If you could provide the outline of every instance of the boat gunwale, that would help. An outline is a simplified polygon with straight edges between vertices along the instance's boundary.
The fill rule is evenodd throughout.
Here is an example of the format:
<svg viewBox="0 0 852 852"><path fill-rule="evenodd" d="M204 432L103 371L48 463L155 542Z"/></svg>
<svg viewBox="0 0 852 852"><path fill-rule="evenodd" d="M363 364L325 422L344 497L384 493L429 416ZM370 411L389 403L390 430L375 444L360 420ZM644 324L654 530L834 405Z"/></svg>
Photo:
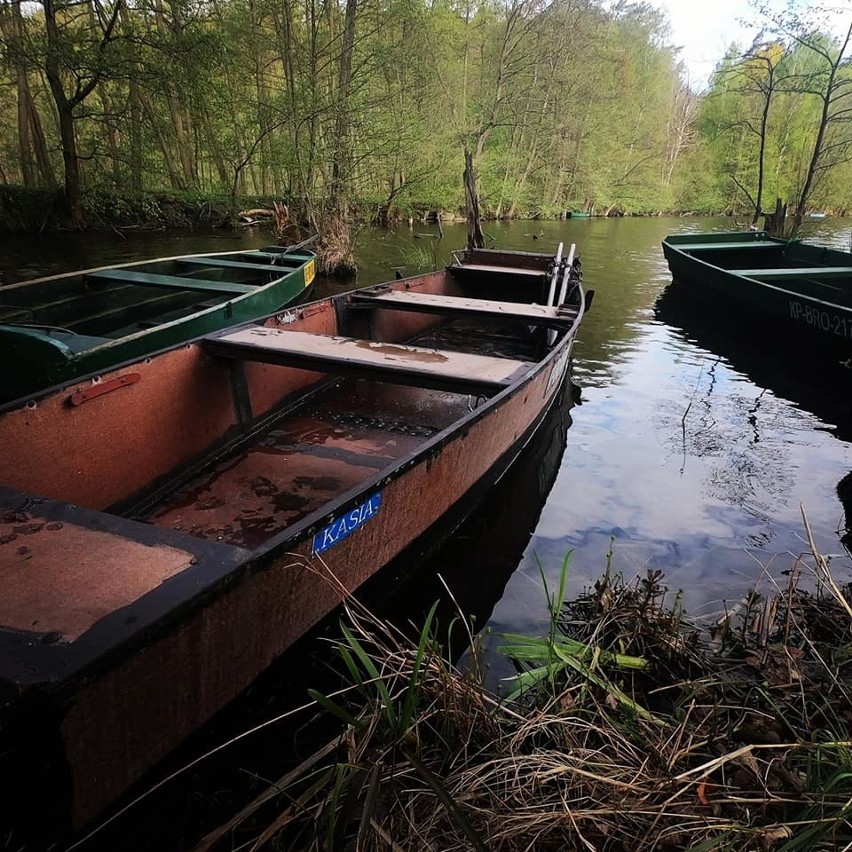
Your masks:
<svg viewBox="0 0 852 852"><path fill-rule="evenodd" d="M50 275L9 284L0 287L0 293L9 292L35 284L39 284L78 277L83 277L92 273L116 269L127 269L148 264L174 262L187 258L224 257L263 251L263 249L248 249L244 248L219 252L203 252L145 259L123 263L106 265ZM298 254L281 252L282 256L299 257L303 255L308 255L300 265L289 269L286 274L269 283L274 283L301 269L309 262L316 259L315 253L305 249L300 249ZM270 264L270 268L274 268L274 264Z"/></svg>

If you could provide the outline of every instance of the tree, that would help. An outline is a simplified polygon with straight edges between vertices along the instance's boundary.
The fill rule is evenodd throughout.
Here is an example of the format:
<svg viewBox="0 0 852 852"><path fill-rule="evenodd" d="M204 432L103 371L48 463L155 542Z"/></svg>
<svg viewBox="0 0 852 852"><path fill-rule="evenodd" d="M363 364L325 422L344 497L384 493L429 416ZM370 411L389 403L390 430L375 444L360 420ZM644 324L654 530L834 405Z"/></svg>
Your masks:
<svg viewBox="0 0 852 852"><path fill-rule="evenodd" d="M10 58L14 67L17 99L17 115L18 145L23 182L25 186L36 186L40 177L42 185L53 187L55 180L48 153L46 139L42 124L31 90L29 79L29 59L25 44L26 40L25 26L21 10L21 0L0 3L0 30Z"/></svg>
<svg viewBox="0 0 852 852"><path fill-rule="evenodd" d="M822 13L822 18L802 17L791 4L785 14L770 16L777 30L811 54L817 64L815 68L791 76L787 82L790 91L816 97L820 110L815 135L802 182L797 196L791 231L796 233L806 213L811 194L819 177L829 169L848 160L852 154L852 82L849 52L852 35L852 16L845 27L845 34L838 40L828 39L813 22L820 19L824 25L835 10L816 10Z"/></svg>
<svg viewBox="0 0 852 852"><path fill-rule="evenodd" d="M732 79L731 89L749 100L756 98L757 121L751 113L742 119L743 125L749 133L757 137L758 145L756 192L753 196L734 174L732 179L750 200L753 208L752 225L756 224L762 212L764 186L767 139L770 111L777 88L777 71L786 54L785 46L779 42L766 42L759 37L739 60L726 71Z"/></svg>
<svg viewBox="0 0 852 852"><path fill-rule="evenodd" d="M83 224L79 162L75 129L76 110L95 89L108 71L108 49L114 38L114 31L124 0L116 0L111 10L97 0L70 0L42 0L46 35L45 73L56 106L63 157L65 199L74 227L80 228ZM71 94L67 93L65 87L69 79L72 87ZM80 48L81 34L85 45Z"/></svg>

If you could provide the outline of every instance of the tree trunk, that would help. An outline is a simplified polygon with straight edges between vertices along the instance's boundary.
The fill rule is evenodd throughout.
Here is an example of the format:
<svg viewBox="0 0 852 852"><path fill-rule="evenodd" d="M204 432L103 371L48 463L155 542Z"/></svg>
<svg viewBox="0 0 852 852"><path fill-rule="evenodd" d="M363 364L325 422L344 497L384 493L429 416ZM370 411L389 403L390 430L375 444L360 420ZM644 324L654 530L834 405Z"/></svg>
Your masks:
<svg viewBox="0 0 852 852"><path fill-rule="evenodd" d="M473 162L472 154L466 146L464 150L465 166L463 178L465 193L467 228L467 248L484 248L484 237L481 227L479 201L476 184L477 177Z"/></svg>
<svg viewBox="0 0 852 852"><path fill-rule="evenodd" d="M785 237L785 225L786 221L787 205L782 203L779 197L776 201L775 211L771 214L765 212L765 229L771 237Z"/></svg>
<svg viewBox="0 0 852 852"><path fill-rule="evenodd" d="M142 127L143 107L138 84L132 75L129 84L130 116L130 179L131 189L135 192L140 192L142 188Z"/></svg>
<svg viewBox="0 0 852 852"><path fill-rule="evenodd" d="M184 108L170 81L166 82L166 99L175 135L175 141L183 175L184 188L195 186L197 182L197 171L191 147L191 142L193 137L191 113L188 108ZM164 36L167 29L171 30L176 37L180 38L182 34L182 24L177 15L177 11L173 8L171 23L167 20L161 0L156 0L154 7L156 24L160 34Z"/></svg>
<svg viewBox="0 0 852 852"><path fill-rule="evenodd" d="M340 60L334 136L335 140L333 153L332 170L331 204L339 212L343 212L345 207L345 194L349 177L351 153L349 147L349 125L350 109L348 103L351 85L351 70L355 36L355 29L358 0L346 0L346 7Z"/></svg>
<svg viewBox="0 0 852 852"><path fill-rule="evenodd" d="M65 174L64 187L66 203L73 227L79 229L83 227L83 218L79 161L77 150L74 109L86 99L99 83L103 75L103 70L99 68L89 76L85 83L78 79L76 89L71 99L65 94L60 71L60 57L67 46L62 43L57 22L55 0L43 0L44 17L47 40L45 64L45 72L56 107L60 133ZM110 40L122 6L122 0L118 0L108 21L97 49L101 51Z"/></svg>
<svg viewBox="0 0 852 852"><path fill-rule="evenodd" d="M59 61L60 40L53 0L45 0L44 5L45 22L47 37L47 50L45 70L50 89L56 106L59 126L64 168L64 191L66 204L73 228L82 229L83 223L82 203L76 137L74 126L73 105L66 96L61 80Z"/></svg>
<svg viewBox="0 0 852 852"><path fill-rule="evenodd" d="M18 141L22 178L25 186L36 186L40 175L42 184L51 187L55 185L55 180L47 151L46 142L39 115L31 93L27 69L21 46L23 41L23 23L20 6L20 0L13 0L9 7L0 13L0 29L8 48L8 52L14 66L17 97L17 113Z"/></svg>
<svg viewBox="0 0 852 852"><path fill-rule="evenodd" d="M182 177L178 170L169 145L162 132L147 94L142 90L138 88L138 94L142 108L147 115L153 131L158 141L172 188L177 189L186 189Z"/></svg>
<svg viewBox="0 0 852 852"><path fill-rule="evenodd" d="M830 65L830 70L822 97L822 108L819 127L804 182L794 213L791 234L796 235L804 217L817 170L823 153L823 146L827 129L832 120L832 106L843 95L838 95L838 88L847 86L849 81L836 82L838 71L843 63L844 55L852 37L852 24L850 24L836 58ZM837 111L846 114L845 110Z"/></svg>
<svg viewBox="0 0 852 852"><path fill-rule="evenodd" d="M212 158L218 177L220 183L223 189L229 188L230 180L228 171L217 140L214 133L212 124L206 108L202 114L202 118Z"/></svg>
<svg viewBox="0 0 852 852"><path fill-rule="evenodd" d="M19 152L22 178L24 186L31 187L35 185L35 177L30 132L28 89L25 70L21 67L17 67L17 87L18 107L17 111Z"/></svg>

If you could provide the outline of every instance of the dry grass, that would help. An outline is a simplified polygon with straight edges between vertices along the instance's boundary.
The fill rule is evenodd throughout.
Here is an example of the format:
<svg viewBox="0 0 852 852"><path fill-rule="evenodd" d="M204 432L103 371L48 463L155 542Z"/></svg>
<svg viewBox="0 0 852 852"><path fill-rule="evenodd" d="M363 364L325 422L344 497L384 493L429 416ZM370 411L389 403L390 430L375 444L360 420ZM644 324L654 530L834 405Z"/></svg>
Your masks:
<svg viewBox="0 0 852 852"><path fill-rule="evenodd" d="M549 599L557 616L551 637L521 645L518 673L532 685L517 701L500 700L482 686L475 665L462 672L449 665L430 636L431 616L416 642L358 610L349 612L350 627L337 648L348 685L334 696L316 696L319 706L340 718L343 732L200 845L200 849L229 848L253 825L252 840L239 848L375 850L613 850L720 849L739 850L852 849L852 704L849 699L852 616L849 593L832 578L827 562L813 549L814 592L800 590L804 562L796 562L788 586L763 597L753 593L740 615L719 626L717 642L710 642L690 624L676 603L668 607L659 576L652 574L630 585L607 573L589 594L564 606L558 594Z"/></svg>
<svg viewBox="0 0 852 852"><path fill-rule="evenodd" d="M319 271L326 275L348 277L355 276L357 272L354 256L355 243L357 232L355 226L343 210L331 209L315 211L310 217L312 230L320 236L316 249Z"/></svg>

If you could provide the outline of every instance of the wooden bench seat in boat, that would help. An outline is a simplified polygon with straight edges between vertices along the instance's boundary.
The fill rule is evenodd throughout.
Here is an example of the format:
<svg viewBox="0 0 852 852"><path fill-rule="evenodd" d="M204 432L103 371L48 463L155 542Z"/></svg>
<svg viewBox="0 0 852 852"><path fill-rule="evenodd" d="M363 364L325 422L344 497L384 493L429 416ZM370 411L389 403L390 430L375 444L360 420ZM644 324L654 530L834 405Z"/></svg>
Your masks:
<svg viewBox="0 0 852 852"><path fill-rule="evenodd" d="M671 247L680 251L690 251L743 250L763 250L770 249L779 250L784 248L783 244L771 241L755 241L751 242L685 243L672 243Z"/></svg>
<svg viewBox="0 0 852 852"><path fill-rule="evenodd" d="M255 326L208 338L206 342L209 352L221 357L255 361L359 378L365 378L461 393L495 393L510 385L535 366L525 361L343 337L324 335Z"/></svg>
<svg viewBox="0 0 852 852"><path fill-rule="evenodd" d="M180 265L206 267L217 267L231 269L246 270L250 270L254 272L263 271L275 272L280 273L288 268L280 264L275 264L266 260L262 263L231 260L220 258L186 257L177 260L176 263Z"/></svg>
<svg viewBox="0 0 852 852"><path fill-rule="evenodd" d="M452 296L446 296L385 288L353 293L350 297L350 304L354 306L446 315L453 314L469 316L520 320L530 325L540 325L554 327L570 327L577 318L577 310L572 307L557 307Z"/></svg>
<svg viewBox="0 0 852 852"><path fill-rule="evenodd" d="M540 278L545 274L545 270L519 267L509 267L497 265L477 264L465 263L458 266L451 267L454 273L459 271L482 272L489 272L498 273L502 275L523 276L534 278Z"/></svg>
<svg viewBox="0 0 852 852"><path fill-rule="evenodd" d="M271 261L270 265L295 268L302 265L305 261L305 257L286 253L282 251L273 251L268 248L260 250L251 250L251 256L266 259Z"/></svg>
<svg viewBox="0 0 852 852"><path fill-rule="evenodd" d="M163 275L145 272L117 269L109 269L88 273L86 278L101 281L113 281L121 283L130 283L144 286L161 287L212 292L220 292L238 295L252 292L257 289L255 285Z"/></svg>
<svg viewBox="0 0 852 852"><path fill-rule="evenodd" d="M852 277L852 267L829 267L806 267L771 269L739 269L735 270L738 275L755 278L781 279L788 278L793 279L805 277L834 278Z"/></svg>

